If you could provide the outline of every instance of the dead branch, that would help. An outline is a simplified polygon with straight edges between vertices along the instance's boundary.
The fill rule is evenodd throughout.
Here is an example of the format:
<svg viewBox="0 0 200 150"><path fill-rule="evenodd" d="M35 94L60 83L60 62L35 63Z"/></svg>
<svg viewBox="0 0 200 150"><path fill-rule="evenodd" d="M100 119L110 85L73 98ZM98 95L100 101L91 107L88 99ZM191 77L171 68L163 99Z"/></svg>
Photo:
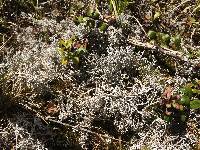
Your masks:
<svg viewBox="0 0 200 150"><path fill-rule="evenodd" d="M196 59L190 60L184 55L184 53L177 51L175 51L165 47L161 47L156 45L153 45L149 43L144 43L137 40L133 38L129 38L128 41L129 43L134 45L143 47L151 50L160 52L161 53L174 58L179 60L183 62L186 62L192 65L197 66L198 64L199 62L200 64L200 59Z"/></svg>
<svg viewBox="0 0 200 150"><path fill-rule="evenodd" d="M89 133L97 136L101 138L104 137L102 138L106 138L117 141L121 143L124 143L129 144L129 142L124 141L120 139L117 139L113 137L103 134L100 134L84 128L84 127L79 126L81 125L75 126L65 123L61 122L62 121L58 121L48 118L47 117L47 121L55 123L62 125L66 127L68 127L72 128L77 131L81 131Z"/></svg>

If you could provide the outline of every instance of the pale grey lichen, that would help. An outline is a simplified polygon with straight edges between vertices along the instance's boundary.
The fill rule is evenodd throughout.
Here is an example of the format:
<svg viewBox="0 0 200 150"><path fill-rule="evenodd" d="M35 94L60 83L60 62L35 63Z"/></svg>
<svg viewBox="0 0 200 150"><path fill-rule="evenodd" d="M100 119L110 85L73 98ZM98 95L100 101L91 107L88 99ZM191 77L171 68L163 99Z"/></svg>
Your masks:
<svg viewBox="0 0 200 150"><path fill-rule="evenodd" d="M175 90L187 81L185 78L177 75L172 78L166 79L166 75L160 71L161 69L157 67L155 57L152 62L143 56L143 52L134 52L135 47L126 45L124 46L116 45L123 36L122 30L111 27L108 30L108 37L109 45L104 51L105 53L101 55L97 53L98 49L88 54L83 65L79 68L70 63L69 66L61 65L60 61L60 57L56 49L59 37L68 38L75 34L80 38L84 36L88 31L81 26L76 27L73 23L68 20L58 23L54 20L42 19L34 22L35 26L33 28L29 27L25 28L19 33L17 38L18 42L23 44L23 47L14 53L6 55L4 59L5 65L7 69L1 71L1 73L6 72L7 82L12 81L13 85L10 91L13 95L20 94L24 87L31 88L32 96L26 96L30 101L45 91L54 92L48 82L55 79L70 80L72 88L65 91L57 91L56 100L61 110L57 119L64 122L69 118L75 116L74 120L69 123L87 127L89 129L93 128L95 119L101 118L105 119L112 118L113 125L120 134L126 134L130 130L138 133L139 139L133 136L128 149L140 149L145 146L151 149L190 149L191 144L195 143L198 137L188 131L185 135L172 136L167 133L167 123L157 116L152 107L159 102L160 96L166 85L173 83ZM21 124L24 120L8 123L12 126L8 129L10 135L15 136L17 132L20 136L16 142L18 143L18 148L26 149L28 144L32 148L44 149L44 145L40 143L37 139L33 139L30 132L23 130L23 124L20 128L16 128L17 124ZM42 37L37 39L38 32L51 32L50 44L43 42ZM88 139L90 133L80 132L79 142L83 147L87 145ZM76 118L81 117L81 122ZM31 125L38 124L37 121Z"/></svg>

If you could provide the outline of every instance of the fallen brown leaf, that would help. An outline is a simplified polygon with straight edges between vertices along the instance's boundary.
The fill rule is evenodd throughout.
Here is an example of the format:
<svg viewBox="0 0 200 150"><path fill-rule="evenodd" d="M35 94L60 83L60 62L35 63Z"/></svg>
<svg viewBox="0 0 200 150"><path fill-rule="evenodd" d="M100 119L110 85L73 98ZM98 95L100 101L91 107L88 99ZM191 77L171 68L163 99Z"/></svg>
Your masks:
<svg viewBox="0 0 200 150"><path fill-rule="evenodd" d="M49 103L46 108L47 109L47 113L52 114L54 114L59 112L59 110L56 104L52 103Z"/></svg>

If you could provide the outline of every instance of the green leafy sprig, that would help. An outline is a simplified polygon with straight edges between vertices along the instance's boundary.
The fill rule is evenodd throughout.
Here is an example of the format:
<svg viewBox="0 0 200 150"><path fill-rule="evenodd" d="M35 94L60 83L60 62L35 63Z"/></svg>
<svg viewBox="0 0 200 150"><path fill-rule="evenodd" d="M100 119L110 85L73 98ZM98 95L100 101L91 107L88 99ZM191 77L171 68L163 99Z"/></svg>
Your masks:
<svg viewBox="0 0 200 150"><path fill-rule="evenodd" d="M68 64L71 59L74 62L72 63L78 64L80 60L81 59L79 59L81 55L87 52L86 48L87 46L87 41L86 39L83 43L74 36L71 37L71 38L64 40L66 39L63 39L59 40L58 46L59 45L58 51L61 57L61 63L64 65Z"/></svg>

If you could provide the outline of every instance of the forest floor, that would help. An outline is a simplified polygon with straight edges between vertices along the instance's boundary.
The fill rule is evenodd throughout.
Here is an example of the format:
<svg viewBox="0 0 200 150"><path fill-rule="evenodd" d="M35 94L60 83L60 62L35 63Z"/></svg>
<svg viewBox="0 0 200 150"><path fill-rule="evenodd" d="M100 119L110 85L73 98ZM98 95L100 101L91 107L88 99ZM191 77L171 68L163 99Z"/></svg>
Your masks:
<svg viewBox="0 0 200 150"><path fill-rule="evenodd" d="M90 149L132 149L139 149L143 150L154 149L181 150L200 149L200 43L200 2L196 0L160 0L123 1L105 0L100 1L74 0L69 1L63 0L40 1L29 0L25 1L17 0L3 0L0 4L0 60L0 148L5 149Z"/></svg>

